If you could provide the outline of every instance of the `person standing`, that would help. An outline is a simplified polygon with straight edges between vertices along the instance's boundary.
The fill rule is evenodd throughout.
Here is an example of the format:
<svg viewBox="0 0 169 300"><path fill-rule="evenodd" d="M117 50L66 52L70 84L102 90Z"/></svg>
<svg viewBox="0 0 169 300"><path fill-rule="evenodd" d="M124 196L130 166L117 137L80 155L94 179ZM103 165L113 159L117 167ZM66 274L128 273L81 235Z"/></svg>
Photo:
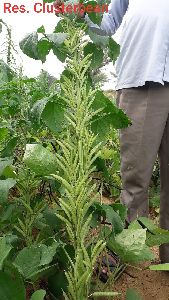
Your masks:
<svg viewBox="0 0 169 300"><path fill-rule="evenodd" d="M120 55L116 62L117 82L116 88L117 92L117 101L119 108L123 109L132 121L132 125L120 131L121 167L122 186L123 188L120 198L122 203L128 207L128 223L141 216L148 216L149 209L148 196L148 189L153 169L154 164L158 155L160 163L160 178L161 182L160 203L160 224L161 228L169 230L169 29L169 1L163 0L112 0L108 13L104 13L101 25L99 26L92 23L87 16L86 19L89 24L90 28L98 34L112 36L120 26L124 17L120 42ZM162 263L169 263L169 244L165 244L160 247L160 259Z"/></svg>

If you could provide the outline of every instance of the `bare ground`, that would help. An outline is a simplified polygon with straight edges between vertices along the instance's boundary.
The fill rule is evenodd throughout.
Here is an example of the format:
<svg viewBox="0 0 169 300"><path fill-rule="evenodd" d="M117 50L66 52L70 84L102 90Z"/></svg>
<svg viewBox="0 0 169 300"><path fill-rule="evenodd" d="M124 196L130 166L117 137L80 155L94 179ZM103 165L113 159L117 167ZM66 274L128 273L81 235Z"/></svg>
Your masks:
<svg viewBox="0 0 169 300"><path fill-rule="evenodd" d="M125 295L128 288L135 288L139 292L142 297L143 300L165 300L169 299L169 272L157 272L148 270L144 270L140 271L135 269L129 269L127 271L131 273L133 277L130 276L124 273L120 279L116 282L114 290L121 292L122 292L122 296L117 300L123 300L125 299Z"/></svg>

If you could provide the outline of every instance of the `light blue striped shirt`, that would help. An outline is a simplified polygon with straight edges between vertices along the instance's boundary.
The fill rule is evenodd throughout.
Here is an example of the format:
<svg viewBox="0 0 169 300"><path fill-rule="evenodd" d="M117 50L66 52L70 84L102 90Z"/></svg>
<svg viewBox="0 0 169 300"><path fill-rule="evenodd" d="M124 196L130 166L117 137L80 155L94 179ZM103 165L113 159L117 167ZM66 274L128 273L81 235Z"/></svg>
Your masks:
<svg viewBox="0 0 169 300"><path fill-rule="evenodd" d="M169 0L112 0L112 1L109 7L109 12L104 14L100 27L89 21L88 17L86 18L89 25L92 30L101 35L107 35L112 36L116 31L122 23L122 30L120 41L120 55L115 64L117 76L117 82L116 89L135 87L144 85L146 81L152 81L164 84L164 80L169 82ZM122 21L125 14L124 23Z"/></svg>

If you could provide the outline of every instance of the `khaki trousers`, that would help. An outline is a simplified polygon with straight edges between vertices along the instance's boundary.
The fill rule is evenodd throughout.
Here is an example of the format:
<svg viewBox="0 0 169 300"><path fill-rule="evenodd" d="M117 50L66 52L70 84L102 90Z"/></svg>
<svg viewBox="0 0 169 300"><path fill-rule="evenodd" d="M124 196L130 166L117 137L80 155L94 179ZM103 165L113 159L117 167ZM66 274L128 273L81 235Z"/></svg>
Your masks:
<svg viewBox="0 0 169 300"><path fill-rule="evenodd" d="M143 87L123 89L117 92L117 103L119 108L123 109L130 118L133 124L127 128L120 130L121 164L121 172L123 188L121 195L121 202L128 207L128 220L129 222L140 216L148 216L149 207L148 202L148 189L154 165L158 154L160 162L161 193L160 196L160 227L169 230L169 83L165 83L165 85L149 82ZM169 262L169 244L160 246L160 258L162 262Z"/></svg>

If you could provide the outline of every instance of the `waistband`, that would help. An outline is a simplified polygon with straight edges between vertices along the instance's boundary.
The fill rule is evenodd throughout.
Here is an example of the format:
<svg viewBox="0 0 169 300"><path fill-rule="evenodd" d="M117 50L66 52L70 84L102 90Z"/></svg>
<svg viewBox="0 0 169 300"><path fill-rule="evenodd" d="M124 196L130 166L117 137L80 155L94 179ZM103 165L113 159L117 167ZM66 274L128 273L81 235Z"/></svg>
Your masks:
<svg viewBox="0 0 169 300"><path fill-rule="evenodd" d="M146 81L144 86L142 87L158 87L169 86L169 82L165 81L164 80L164 85L161 84L161 83L150 81Z"/></svg>

